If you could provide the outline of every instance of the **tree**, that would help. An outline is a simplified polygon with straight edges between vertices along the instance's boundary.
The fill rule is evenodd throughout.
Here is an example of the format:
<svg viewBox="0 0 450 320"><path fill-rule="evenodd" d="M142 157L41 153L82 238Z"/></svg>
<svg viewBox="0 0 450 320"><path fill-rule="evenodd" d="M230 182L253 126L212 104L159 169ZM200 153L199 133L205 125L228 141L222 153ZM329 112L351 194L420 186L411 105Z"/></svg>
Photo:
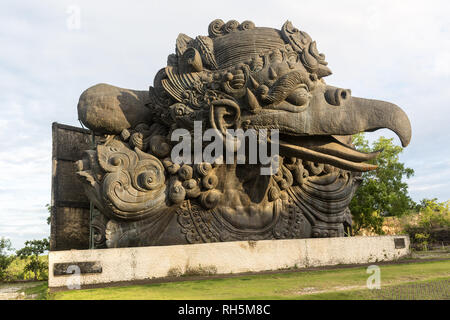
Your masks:
<svg viewBox="0 0 450 320"><path fill-rule="evenodd" d="M353 136L353 143L359 151L370 152L382 150L379 156L375 159L367 161L378 166L377 170L362 173L362 182L351 202L349 207L353 217L353 231L355 235L363 228L368 229L378 234L383 234L382 226L383 222L383 216L399 216L409 211L416 206L414 202L409 196L408 191L408 186L404 179L411 177L414 173L413 169L405 167L405 165L399 161L399 154L403 151L402 147L394 145L393 138L389 138L381 137L369 146L369 143L363 134L358 134Z"/></svg>
<svg viewBox="0 0 450 320"><path fill-rule="evenodd" d="M50 225L51 223L51 206L50 204L46 204L45 206L49 214L49 216L47 218L47 224Z"/></svg>
<svg viewBox="0 0 450 320"><path fill-rule="evenodd" d="M448 205L450 201L450 200L446 202L438 202L437 198L428 199L430 198L423 198L421 201L416 204L415 209L417 212L421 212L427 209L429 210L436 211L440 211L447 208L448 210Z"/></svg>
<svg viewBox="0 0 450 320"><path fill-rule="evenodd" d="M25 242L25 247L21 249L16 252L17 256L21 259L29 259L28 263L24 266L24 271L30 271L34 273L34 280L37 280L39 275L41 275L47 268L47 263L39 259L39 255L43 254L45 251L49 250L49 239L45 238L41 240L33 240Z"/></svg>
<svg viewBox="0 0 450 320"><path fill-rule="evenodd" d="M6 280L7 272L6 270L14 259L14 255L12 255L8 252L12 251L11 244L10 240L3 237L1 238L0 239L0 281Z"/></svg>

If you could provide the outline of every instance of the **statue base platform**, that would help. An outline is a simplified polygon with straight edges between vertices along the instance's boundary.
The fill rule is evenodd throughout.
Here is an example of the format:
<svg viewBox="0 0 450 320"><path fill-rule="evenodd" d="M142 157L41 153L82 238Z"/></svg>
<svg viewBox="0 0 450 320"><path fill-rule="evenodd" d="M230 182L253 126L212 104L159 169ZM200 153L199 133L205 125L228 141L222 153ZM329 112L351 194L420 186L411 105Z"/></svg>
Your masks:
<svg viewBox="0 0 450 320"><path fill-rule="evenodd" d="M306 239L247 241L223 242L200 244L122 248L83 250L51 251L49 255L49 288L65 287L70 289L97 284L111 284L117 282L146 280L185 275L196 275L241 273L335 265L340 264L361 264L395 260L407 256L410 252L410 241L408 236L399 236L351 237Z"/></svg>

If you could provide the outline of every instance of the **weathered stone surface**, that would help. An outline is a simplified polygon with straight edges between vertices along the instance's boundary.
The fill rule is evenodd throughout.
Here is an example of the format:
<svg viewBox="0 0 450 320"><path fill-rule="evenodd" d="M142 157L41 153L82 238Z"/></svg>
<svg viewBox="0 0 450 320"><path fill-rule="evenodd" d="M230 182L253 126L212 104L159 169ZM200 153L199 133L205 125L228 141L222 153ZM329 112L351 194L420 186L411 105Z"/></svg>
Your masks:
<svg viewBox="0 0 450 320"><path fill-rule="evenodd" d="M51 238L52 242L50 250L88 249L89 247L89 218L90 216L89 209L70 207L61 207L55 206L52 211L53 213Z"/></svg>
<svg viewBox="0 0 450 320"><path fill-rule="evenodd" d="M208 36L190 37L181 33L176 40L176 53L168 56L168 64L158 72L148 92L128 90L102 84L89 88L81 95L78 107L80 118L90 129L107 135L97 145L95 150L87 150L77 163L78 175L83 182L88 197L105 218L104 225L97 227L104 233L98 237L106 247L118 247L251 240L321 237L340 237L352 223L348 205L359 183L361 172L376 169L366 161L376 158L379 152L367 154L357 151L351 143L351 134L387 127L396 133L405 147L411 139L411 127L407 116L399 107L389 102L352 97L350 90L327 85L323 78L332 73L323 54L318 51L316 42L306 33L297 29L288 21L279 29L257 27L250 21L239 22L232 20L226 23L219 19L209 25ZM280 170L270 175L261 175L262 164L249 164L250 150L245 150L246 162L237 165L215 161L178 161L169 157L176 143L170 140L175 129L183 130L193 141L195 128L199 122L203 131L212 128L225 149L232 140L228 134L230 129L255 130L257 137L275 146L271 135L257 130L278 129L280 133L278 166ZM233 150L234 161L238 158L236 146ZM193 157L202 152L194 148Z"/></svg>
<svg viewBox="0 0 450 320"><path fill-rule="evenodd" d="M61 159L57 160L56 171L56 175L58 180L55 186L55 201L57 201L59 206L75 206L85 208L89 208L89 201L83 191L83 185L74 173L75 169L75 161L70 161Z"/></svg>
<svg viewBox="0 0 450 320"><path fill-rule="evenodd" d="M77 250L50 252L49 257L49 287L66 287L69 276L55 276L53 267L57 264L62 263L66 265L70 263L78 264L84 261L98 261L102 268L102 273L81 274L80 280L81 285L150 279L184 274L188 269L191 273L197 271L199 275L203 272L222 274L259 271L311 267L342 264L360 264L395 260L406 256L410 253L408 236L402 236L406 244L405 248L396 249L394 243L394 236L380 236L376 237L357 237L309 239L246 241L185 245L144 247L136 248L121 248L89 250Z"/></svg>
<svg viewBox="0 0 450 320"><path fill-rule="evenodd" d="M100 133L119 133L124 129L133 127L142 122L148 122L150 119L150 112L144 105L149 102L149 95L147 91L139 91L119 88L103 84L99 84L88 89L81 96L78 105L78 115L80 120L90 128Z"/></svg>
<svg viewBox="0 0 450 320"><path fill-rule="evenodd" d="M58 160L75 161L79 160L81 158L83 151L92 148L92 136L90 131L88 130L66 125L61 124L57 123L53 123L52 127L53 129L53 157Z"/></svg>

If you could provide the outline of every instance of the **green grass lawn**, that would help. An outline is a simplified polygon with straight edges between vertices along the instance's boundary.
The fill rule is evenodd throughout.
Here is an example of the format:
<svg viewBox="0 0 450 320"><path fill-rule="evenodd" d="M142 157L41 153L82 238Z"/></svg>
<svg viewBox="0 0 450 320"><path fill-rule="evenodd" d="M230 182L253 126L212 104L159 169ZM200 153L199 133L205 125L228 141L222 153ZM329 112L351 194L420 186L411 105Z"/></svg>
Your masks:
<svg viewBox="0 0 450 320"><path fill-rule="evenodd" d="M365 267L358 267L343 269L301 272L290 272L274 274L266 274L194 281L188 281L141 285L65 291L52 293L46 296L50 299L87 299L91 300L106 299L193 299L197 300L220 299L398 299L450 299L449 293L450 279L450 260L390 265L381 265L381 290L369 290L365 287L368 276ZM46 286L41 286L37 293L46 291Z"/></svg>
<svg viewBox="0 0 450 320"><path fill-rule="evenodd" d="M24 291L27 297L29 296L33 296L32 300L46 300L48 296L47 291L48 293L48 287L47 282L40 282L37 286L33 286L25 289Z"/></svg>
<svg viewBox="0 0 450 320"><path fill-rule="evenodd" d="M384 286L379 290L370 290L366 289L358 290L347 290L305 295L298 298L302 300L450 300L450 280L449 276L430 280L411 282Z"/></svg>

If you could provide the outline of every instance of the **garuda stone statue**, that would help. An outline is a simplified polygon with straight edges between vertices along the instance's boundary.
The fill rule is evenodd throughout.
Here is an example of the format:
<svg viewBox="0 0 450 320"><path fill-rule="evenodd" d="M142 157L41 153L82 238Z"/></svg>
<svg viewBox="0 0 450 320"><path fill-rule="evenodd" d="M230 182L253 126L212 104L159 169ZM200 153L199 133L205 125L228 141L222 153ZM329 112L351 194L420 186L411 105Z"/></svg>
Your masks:
<svg viewBox="0 0 450 320"><path fill-rule="evenodd" d="M388 127L399 136L403 146L407 146L411 137L410 120L398 106L387 102L352 97L350 90L327 85L323 78L331 73L324 56L309 35L286 22L280 30L255 26L253 22L244 22L215 20L208 26L208 36L199 36L194 39L181 33L176 40L176 53L168 56L167 66L158 72L149 91L137 91L101 84L89 88L81 95L78 106L79 119L89 128L102 137L94 150L86 150L81 160L77 162L77 174L84 183L86 194L100 213L93 222L96 248L184 244L244 240L283 239L319 237L342 237L352 223L348 205L360 181L361 172L376 169L365 161L375 158L380 152L366 154L357 151L351 143L351 134ZM247 160L231 164L217 157L214 161L179 161L170 155L178 141L172 141L172 132L182 129L194 138L195 124L200 123L202 130L215 129L217 140L227 149L230 129L254 130L263 137L264 130L279 129L277 168L269 175L260 174L263 164L251 163ZM193 158L206 147L204 142L192 150ZM243 154L249 158L248 146ZM270 135L265 138L271 144Z"/></svg>

